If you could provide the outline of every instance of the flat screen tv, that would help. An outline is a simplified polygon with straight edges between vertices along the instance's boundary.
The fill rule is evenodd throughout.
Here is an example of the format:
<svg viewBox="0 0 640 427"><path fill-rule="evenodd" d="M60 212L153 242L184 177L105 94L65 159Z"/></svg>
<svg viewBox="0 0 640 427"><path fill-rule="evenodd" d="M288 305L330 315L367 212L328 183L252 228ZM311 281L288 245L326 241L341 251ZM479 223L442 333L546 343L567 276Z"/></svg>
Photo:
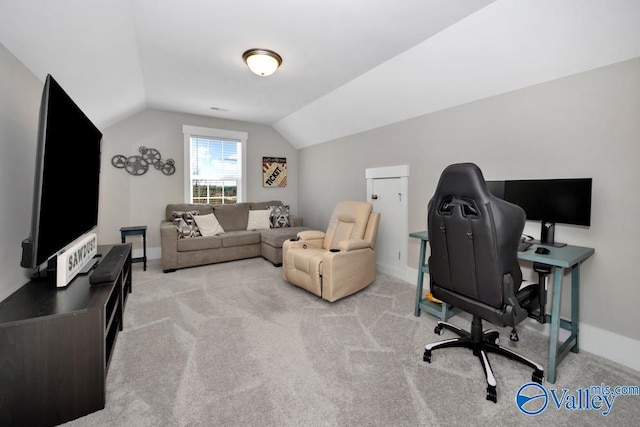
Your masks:
<svg viewBox="0 0 640 427"><path fill-rule="evenodd" d="M583 226L590 226L592 191L592 178L577 178L575 179L509 180L505 181L487 181L487 187L493 195L520 206L525 212L528 220L541 221L541 243L553 246L562 246L563 244L554 241L554 231L556 223Z"/></svg>
<svg viewBox="0 0 640 427"><path fill-rule="evenodd" d="M30 235L22 243L21 267L35 269L51 259L67 246L97 226L101 146L102 134L56 81L49 74L45 82L40 106L37 145L36 152L34 188Z"/></svg>

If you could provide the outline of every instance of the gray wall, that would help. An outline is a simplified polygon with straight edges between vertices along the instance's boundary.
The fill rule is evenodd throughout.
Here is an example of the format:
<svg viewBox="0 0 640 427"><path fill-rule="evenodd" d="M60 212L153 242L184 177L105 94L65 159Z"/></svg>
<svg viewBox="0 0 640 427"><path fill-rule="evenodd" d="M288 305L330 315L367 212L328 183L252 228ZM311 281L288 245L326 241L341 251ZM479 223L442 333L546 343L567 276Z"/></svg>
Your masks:
<svg viewBox="0 0 640 427"><path fill-rule="evenodd" d="M4 46L0 43L0 219L0 293L0 301L28 281L27 270L20 267L21 249L21 241L28 237L30 228L37 133L39 107L43 83L8 51Z"/></svg>
<svg viewBox="0 0 640 427"><path fill-rule="evenodd" d="M628 61L424 116L300 150L299 206L306 225L324 228L334 203L344 199L364 200L366 196L365 168L409 164L409 231L426 230L426 204L433 192L440 173L450 163L473 161L481 167L487 179L593 177L592 225L588 228L556 225L556 240L596 248L596 254L583 264L581 272L581 322L640 341L638 301L640 296L635 265L640 257L640 228L637 224L640 213L640 166L640 58ZM410 268L417 268L418 242L410 238L408 262ZM539 237L539 223L529 222L524 231ZM566 294L563 300L566 309L569 298Z"/></svg>
<svg viewBox="0 0 640 427"><path fill-rule="evenodd" d="M98 235L100 244L118 242L120 238L119 227L134 225L147 225L147 246L151 257L159 257L160 238L159 233L159 223L164 218L165 206L169 203L181 203L184 199L184 148L183 125L188 125L247 132L247 201L280 200L291 206L291 211L295 214L298 208L297 195L298 191L297 182L298 171L297 162L297 150L269 126L155 110L146 110L103 130L101 189ZM111 158L118 153L127 156L138 154L140 145L158 149L163 159L172 158L177 162L175 175L167 176L154 169L141 176L132 176L122 169L117 169L110 164ZM284 188L263 188L262 183L262 156L287 157L288 185ZM139 250L138 239L132 241L135 249Z"/></svg>

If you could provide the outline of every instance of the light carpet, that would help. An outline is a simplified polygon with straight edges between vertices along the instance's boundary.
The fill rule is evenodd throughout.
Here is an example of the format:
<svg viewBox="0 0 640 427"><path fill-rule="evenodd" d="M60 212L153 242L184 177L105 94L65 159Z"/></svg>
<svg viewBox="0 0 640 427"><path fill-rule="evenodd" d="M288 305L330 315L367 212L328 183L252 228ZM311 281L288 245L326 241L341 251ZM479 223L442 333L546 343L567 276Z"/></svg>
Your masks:
<svg viewBox="0 0 640 427"><path fill-rule="evenodd" d="M422 361L424 344L455 335L447 331L441 338L433 333L437 318L424 313L419 317L414 317L415 286L380 273L376 281L363 291L331 304L283 281L281 269L260 258L180 270L166 275L152 262L144 273L140 264L134 264L133 291L126 306L123 331L119 335L107 378L107 396L105 409L66 424L70 426L362 426L541 425L567 426L638 425L640 396L617 396L609 416L602 416L602 411L557 409L552 400L540 415L530 416L521 413L515 402L516 391L531 379L531 369L496 355L489 355L498 383L498 404L485 400L486 381L478 359L467 349L447 349L436 351L430 364ZM559 368L556 384L544 383L546 387L576 395L576 390L594 385L640 385L640 373L583 351L569 354ZM520 342L509 342L509 328L501 330L502 343L547 367L547 337L520 327ZM471 317L459 314L450 320L468 330Z"/></svg>

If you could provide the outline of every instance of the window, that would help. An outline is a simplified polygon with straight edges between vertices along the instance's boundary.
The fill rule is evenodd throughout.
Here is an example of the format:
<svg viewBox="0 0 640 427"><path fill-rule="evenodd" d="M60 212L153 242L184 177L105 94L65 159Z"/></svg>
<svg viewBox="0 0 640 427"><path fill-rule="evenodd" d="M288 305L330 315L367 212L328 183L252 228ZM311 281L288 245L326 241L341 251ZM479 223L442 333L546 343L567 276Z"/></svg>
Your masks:
<svg viewBox="0 0 640 427"><path fill-rule="evenodd" d="M191 157L190 161L192 196L192 203L221 204L232 204L237 202L237 189L241 176L241 143L218 140L201 137L190 137L190 143Z"/></svg>
<svg viewBox="0 0 640 427"><path fill-rule="evenodd" d="M245 175L244 162L246 147L247 133L207 128L194 127L183 125L185 148L185 202L190 203L223 204L233 204L243 200L245 185L244 179Z"/></svg>

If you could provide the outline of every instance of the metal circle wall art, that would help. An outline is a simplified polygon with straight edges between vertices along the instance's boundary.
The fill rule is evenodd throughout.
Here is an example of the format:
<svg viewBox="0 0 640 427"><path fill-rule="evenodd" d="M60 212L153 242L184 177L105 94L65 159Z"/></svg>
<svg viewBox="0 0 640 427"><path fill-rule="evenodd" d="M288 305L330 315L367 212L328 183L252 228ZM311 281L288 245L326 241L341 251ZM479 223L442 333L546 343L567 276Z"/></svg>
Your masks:
<svg viewBox="0 0 640 427"><path fill-rule="evenodd" d="M175 167L175 163L173 159L167 159L162 169L162 172L166 175L170 175L174 174L176 169Z"/></svg>
<svg viewBox="0 0 640 427"><path fill-rule="evenodd" d="M112 158L111 162L114 167L119 168L124 168L126 164L127 159L125 156L121 155L116 155Z"/></svg>
<svg viewBox="0 0 640 427"><path fill-rule="evenodd" d="M136 156L131 156L127 159L125 168L129 174L133 175L142 175L147 172L149 167L149 163L141 156L134 155Z"/></svg>
<svg viewBox="0 0 640 427"><path fill-rule="evenodd" d="M161 155L157 149L151 148L147 148L143 146L139 148L139 152L141 153L143 159L148 162L152 164L154 164L160 161L161 159Z"/></svg>
<svg viewBox="0 0 640 427"><path fill-rule="evenodd" d="M144 174L149 170L149 166L152 165L155 169L160 171L166 175L172 175L176 172L175 161L172 159L168 159L164 162L160 153L157 149L141 146L138 151L139 151L140 155L133 155L128 157L123 155L116 155L112 157L111 162L113 166L120 169L125 169L130 175L139 176Z"/></svg>

